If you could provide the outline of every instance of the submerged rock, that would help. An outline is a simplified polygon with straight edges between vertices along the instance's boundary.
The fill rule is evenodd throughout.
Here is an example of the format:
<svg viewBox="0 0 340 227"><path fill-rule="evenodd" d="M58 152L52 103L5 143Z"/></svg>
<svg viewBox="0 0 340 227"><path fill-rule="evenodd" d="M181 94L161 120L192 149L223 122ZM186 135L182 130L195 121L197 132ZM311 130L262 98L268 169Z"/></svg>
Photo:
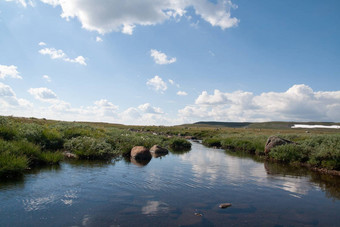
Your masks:
<svg viewBox="0 0 340 227"><path fill-rule="evenodd" d="M280 146L281 145L293 143L293 142L276 136L273 136L269 137L266 143L265 148L265 154L268 154L271 150L273 148L277 146Z"/></svg>
<svg viewBox="0 0 340 227"><path fill-rule="evenodd" d="M229 207L233 205L230 203L223 203L219 205L219 208L224 209Z"/></svg>
<svg viewBox="0 0 340 227"><path fill-rule="evenodd" d="M193 214L196 216L202 217L204 215L200 213L198 213L197 212Z"/></svg>
<svg viewBox="0 0 340 227"><path fill-rule="evenodd" d="M151 159L152 157L150 152L146 147L142 146L137 146L133 147L130 153L131 157L135 159Z"/></svg>

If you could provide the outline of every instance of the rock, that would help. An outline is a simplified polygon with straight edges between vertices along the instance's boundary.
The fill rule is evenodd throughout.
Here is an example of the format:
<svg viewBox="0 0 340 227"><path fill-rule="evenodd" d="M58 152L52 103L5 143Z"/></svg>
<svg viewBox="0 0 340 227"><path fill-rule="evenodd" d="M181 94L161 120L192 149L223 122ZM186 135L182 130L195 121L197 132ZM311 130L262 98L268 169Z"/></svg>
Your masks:
<svg viewBox="0 0 340 227"><path fill-rule="evenodd" d="M155 158L160 158L167 155L168 154L163 153L165 154L160 153L160 154L157 153L153 153L151 152L152 157Z"/></svg>
<svg viewBox="0 0 340 227"><path fill-rule="evenodd" d="M223 203L218 206L222 209L223 209L227 208L233 205L230 203Z"/></svg>
<svg viewBox="0 0 340 227"><path fill-rule="evenodd" d="M276 136L272 136L270 137L269 137L266 143L265 148L265 154L268 154L273 147L274 149L274 147L286 144L293 143L293 142Z"/></svg>
<svg viewBox="0 0 340 227"><path fill-rule="evenodd" d="M202 217L204 215L200 213L198 213L197 212L193 214L196 216Z"/></svg>
<svg viewBox="0 0 340 227"><path fill-rule="evenodd" d="M131 157L135 159L152 159L151 154L149 150L143 146L136 146L134 147L133 147L130 153Z"/></svg>
<svg viewBox="0 0 340 227"><path fill-rule="evenodd" d="M72 159L76 159L79 157L75 154L71 153L67 151L65 151L64 153L63 151L63 155L65 158Z"/></svg>
<svg viewBox="0 0 340 227"><path fill-rule="evenodd" d="M168 154L168 150L157 145L153 145L155 146L151 147L150 152L156 154Z"/></svg>
<svg viewBox="0 0 340 227"><path fill-rule="evenodd" d="M130 160L131 163L139 167L143 167L147 165L151 160L152 159L136 159L131 157Z"/></svg>

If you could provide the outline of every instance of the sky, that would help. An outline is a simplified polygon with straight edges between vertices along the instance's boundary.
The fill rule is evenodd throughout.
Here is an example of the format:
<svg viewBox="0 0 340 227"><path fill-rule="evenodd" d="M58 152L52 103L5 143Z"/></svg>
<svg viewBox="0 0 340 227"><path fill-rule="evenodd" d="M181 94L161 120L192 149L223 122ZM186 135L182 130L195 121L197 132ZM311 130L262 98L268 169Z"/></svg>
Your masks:
<svg viewBox="0 0 340 227"><path fill-rule="evenodd" d="M280 121L325 121L340 122L340 0L287 0L283 1L263 0L244 1L240 0L51 0L0 0L0 115L8 115L72 121L89 121L117 123L136 125L173 125L203 121L247 122Z"/></svg>

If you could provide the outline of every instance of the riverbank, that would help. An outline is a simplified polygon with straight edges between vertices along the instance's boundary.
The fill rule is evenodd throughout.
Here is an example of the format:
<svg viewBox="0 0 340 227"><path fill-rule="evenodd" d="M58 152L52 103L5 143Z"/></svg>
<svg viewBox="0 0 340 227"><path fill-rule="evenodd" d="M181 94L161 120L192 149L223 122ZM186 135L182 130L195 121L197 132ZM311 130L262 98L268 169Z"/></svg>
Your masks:
<svg viewBox="0 0 340 227"><path fill-rule="evenodd" d="M0 117L0 178L10 178L15 177L29 171L32 167L47 165L58 165L64 158L73 158L85 160L108 160L118 156L129 156L131 149L135 146L143 146L149 149L154 145L158 145L173 150L190 149L191 144L183 138L170 136L155 135L151 133L144 133L126 128L120 128L115 125L105 124L99 124L52 121L34 119L7 117Z"/></svg>
<svg viewBox="0 0 340 227"><path fill-rule="evenodd" d="M289 143L274 147L269 153L265 153L265 146L267 139L264 135L220 135L216 137L205 138L202 143L209 147L216 147L231 151L240 151L261 157L268 160L287 164L298 165L310 168L312 170L326 174L336 175L340 176L340 134L337 133L333 134L318 134L314 135L306 134L281 134L276 136L291 142Z"/></svg>
<svg viewBox="0 0 340 227"><path fill-rule="evenodd" d="M340 175L340 135L338 131L322 129L312 129L308 131L301 129L273 129L221 128L190 125L166 127L162 126L129 126L103 123L73 122L54 121L43 119L7 117L0 117L0 177L8 178L25 173L35 166L48 165L58 165L65 157L89 160L109 160L114 157L123 156L129 156L131 149L135 146L143 146L149 149L156 144L169 149L180 150L189 146L187 139L203 139L203 144L209 147L216 147L232 151L239 151L252 154L262 158L284 163L308 166L314 170L329 174ZM268 137L275 135L294 142L294 143L275 147L269 154L265 154L264 147Z"/></svg>

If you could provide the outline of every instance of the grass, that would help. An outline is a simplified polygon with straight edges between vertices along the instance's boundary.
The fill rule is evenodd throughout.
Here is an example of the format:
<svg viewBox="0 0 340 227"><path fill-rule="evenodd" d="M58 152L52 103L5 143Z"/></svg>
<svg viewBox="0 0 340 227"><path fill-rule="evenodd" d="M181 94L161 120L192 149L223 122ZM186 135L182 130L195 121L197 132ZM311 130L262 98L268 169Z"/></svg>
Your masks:
<svg viewBox="0 0 340 227"><path fill-rule="evenodd" d="M107 160L114 157L128 156L133 146L143 146L150 148L156 144L166 148L175 153L187 152L191 147L191 143L180 136L193 136L203 141L205 146L222 148L231 152L250 154L265 158L264 148L268 136L276 135L295 142L295 144L285 145L274 148L268 158L285 163L303 163L314 167L335 170L340 170L340 135L337 130L319 129L308 129L308 133L303 129L291 129L286 126L291 123L274 122L248 125L248 128L234 128L206 125L187 125L166 127L162 126L129 126L114 124L82 122L66 122L32 118L0 117L0 177L19 174L34 166L58 164L63 158L62 152L67 151L77 155L79 159L92 160Z"/></svg>

